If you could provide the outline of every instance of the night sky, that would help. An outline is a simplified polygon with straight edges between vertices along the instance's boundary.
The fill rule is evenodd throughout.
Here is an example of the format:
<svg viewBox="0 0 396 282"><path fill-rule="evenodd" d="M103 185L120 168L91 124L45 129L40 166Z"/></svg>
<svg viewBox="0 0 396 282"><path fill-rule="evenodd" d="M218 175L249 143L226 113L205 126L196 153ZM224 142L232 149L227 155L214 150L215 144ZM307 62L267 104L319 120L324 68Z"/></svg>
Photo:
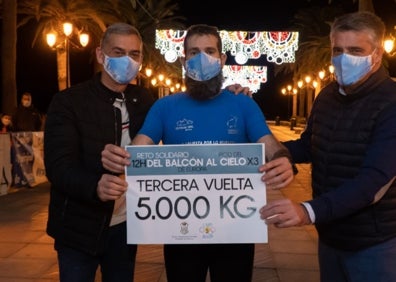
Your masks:
<svg viewBox="0 0 396 282"><path fill-rule="evenodd" d="M240 1L235 5L230 5L228 1L216 0L216 6L221 5L222 9L215 9L213 6L213 0L202 0L198 2L194 2L187 0L180 0L179 3L184 15L188 18L188 25L192 24L203 23L217 26L219 29L234 30L257 31L289 30L292 25L294 16L299 9L307 8L315 6L325 6L329 0L287 0L261 1L246 0ZM278 114L283 119L287 118L287 106L288 98L284 96L280 93L280 89L285 85L286 81L291 81L291 77L275 77L273 71L273 65L265 60L265 57L258 60L249 60L247 64L260 64L265 65L269 68L267 73L268 79L267 83L261 85L260 90L255 94L255 98L261 107L267 119L274 119ZM375 11L384 21L390 30L396 23L396 3L392 0L373 0ZM352 12L357 10L358 5L351 0L333 0L334 4L342 2L345 9ZM393 75L396 76L396 60L394 59L390 62L393 67Z"/></svg>
<svg viewBox="0 0 396 282"><path fill-rule="evenodd" d="M187 25L199 23L204 23L214 25L220 29L233 30L260 31L285 30L292 25L293 16L299 8L319 5L325 5L329 0L291 0L259 1L247 0L241 1L236 5L230 5L230 1L215 0L216 6L212 1L206 0L195 1L187 0L179 0L180 14L187 18ZM33 95L33 102L42 112L46 111L51 98L57 91L56 54L46 44L43 40L39 40L34 47L30 46L33 39L33 25L21 28L18 32L17 69L17 76L18 96L25 91L30 91ZM262 57L247 64L268 65L268 82L262 85L255 97L268 119L272 119L277 115L286 116L287 102L279 91L286 78L273 76L273 66ZM91 62L94 58L93 54L95 46L88 45L84 52L71 52L71 76L72 84L89 79L93 75L93 71ZM390 28L396 24L396 3L392 0L373 0L376 11ZM348 8L352 11L357 9L357 4L350 0ZM349 0L337 0L347 2ZM219 5L223 8L217 9Z"/></svg>

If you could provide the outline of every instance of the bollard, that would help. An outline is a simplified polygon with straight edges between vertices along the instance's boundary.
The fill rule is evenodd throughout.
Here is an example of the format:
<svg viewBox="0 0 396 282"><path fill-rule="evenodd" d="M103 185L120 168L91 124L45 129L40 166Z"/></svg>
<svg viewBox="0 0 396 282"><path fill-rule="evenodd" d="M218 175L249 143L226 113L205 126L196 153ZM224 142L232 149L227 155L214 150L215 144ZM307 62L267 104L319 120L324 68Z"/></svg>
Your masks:
<svg viewBox="0 0 396 282"><path fill-rule="evenodd" d="M276 116L275 120L275 124L276 126L280 126L280 117L278 116Z"/></svg>
<svg viewBox="0 0 396 282"><path fill-rule="evenodd" d="M291 118L290 121L290 130L293 130L296 125L296 118Z"/></svg>

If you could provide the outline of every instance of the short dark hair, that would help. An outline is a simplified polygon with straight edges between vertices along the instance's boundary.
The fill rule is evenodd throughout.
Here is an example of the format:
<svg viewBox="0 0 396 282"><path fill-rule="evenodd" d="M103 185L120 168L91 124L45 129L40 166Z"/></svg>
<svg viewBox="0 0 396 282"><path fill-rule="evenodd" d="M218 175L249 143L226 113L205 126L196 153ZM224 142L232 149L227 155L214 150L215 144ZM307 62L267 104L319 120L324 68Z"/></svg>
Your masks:
<svg viewBox="0 0 396 282"><path fill-rule="evenodd" d="M101 42L101 46L105 45L108 43L110 36L114 34L123 35L137 35L140 40L143 44L143 41L140 33L137 28L131 25L125 23L119 22L120 23L115 23L109 26L104 33Z"/></svg>
<svg viewBox="0 0 396 282"><path fill-rule="evenodd" d="M184 50L187 50L188 39L194 35L212 35L216 37L218 42L217 47L220 53L222 52L222 39L221 39L219 31L217 27L204 24L197 24L190 26L187 30L187 31L184 42Z"/></svg>
<svg viewBox="0 0 396 282"><path fill-rule="evenodd" d="M330 36L332 36L334 32L353 31L368 31L374 45L378 46L382 46L385 34L386 28L384 22L379 17L372 13L367 11L360 11L357 12L345 14L335 19L332 25L331 29Z"/></svg>
<svg viewBox="0 0 396 282"><path fill-rule="evenodd" d="M21 96L21 98L24 96L28 96L32 98L32 94L29 92L23 92Z"/></svg>

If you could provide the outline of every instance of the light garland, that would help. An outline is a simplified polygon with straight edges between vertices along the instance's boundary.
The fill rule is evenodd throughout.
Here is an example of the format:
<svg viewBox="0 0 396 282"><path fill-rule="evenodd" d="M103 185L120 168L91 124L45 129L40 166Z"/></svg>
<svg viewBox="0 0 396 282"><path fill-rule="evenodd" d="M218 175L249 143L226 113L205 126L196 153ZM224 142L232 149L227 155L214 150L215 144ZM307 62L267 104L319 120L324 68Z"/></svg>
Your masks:
<svg viewBox="0 0 396 282"><path fill-rule="evenodd" d="M223 75L225 79L224 84L223 82L223 87L233 84L238 83L243 86L247 86L255 94L260 88L261 83L267 83L267 66L251 66L229 65L225 65L223 68Z"/></svg>
<svg viewBox="0 0 396 282"><path fill-rule="evenodd" d="M260 88L260 84L267 82L267 66L242 66L250 59L259 59L262 55L266 55L266 57L269 62L278 64L295 62L295 52L298 48L298 32L282 31L257 31L253 32L249 31L231 31L221 30L219 32L222 39L222 52L228 52L235 57L235 61L240 65L226 65L223 69L223 73L225 80L223 87L231 84L238 83L244 86L248 86L252 92L257 92ZM156 35L155 46L165 58L167 62L174 63L178 57L184 56L184 49L183 44L187 31L185 30L176 30L168 29L166 30L156 30Z"/></svg>
<svg viewBox="0 0 396 282"><path fill-rule="evenodd" d="M248 31L232 31L220 30L220 37L222 38L223 48L222 52L230 52L231 55L234 56L237 63L242 65L246 63L248 59L257 59L266 54L268 62L279 64L295 62L295 52L298 48L298 32L282 31L258 31L254 32ZM175 62L177 58L184 55L183 41L186 35L186 30L169 30L156 30L156 41L155 46L165 58L169 62Z"/></svg>
<svg viewBox="0 0 396 282"><path fill-rule="evenodd" d="M156 30L156 35L155 48L159 49L161 54L165 57L166 61L172 63L176 61L178 57L184 56L184 51L183 42L186 34L186 30Z"/></svg>
<svg viewBox="0 0 396 282"><path fill-rule="evenodd" d="M267 82L267 66L251 66L229 65L224 65L222 70L223 74L224 80L222 88L224 88L229 85L235 84L237 83L245 87L249 87L249 90L255 93L260 89L260 85ZM184 67L182 71L182 76L185 77L185 72Z"/></svg>

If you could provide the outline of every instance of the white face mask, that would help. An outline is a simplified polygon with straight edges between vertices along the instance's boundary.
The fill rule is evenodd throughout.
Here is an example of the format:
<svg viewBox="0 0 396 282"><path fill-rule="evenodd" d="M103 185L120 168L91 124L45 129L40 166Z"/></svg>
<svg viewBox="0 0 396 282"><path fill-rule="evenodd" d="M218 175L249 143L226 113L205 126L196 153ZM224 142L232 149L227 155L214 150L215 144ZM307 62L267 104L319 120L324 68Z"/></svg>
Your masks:
<svg viewBox="0 0 396 282"><path fill-rule="evenodd" d="M372 54L367 56L356 56L344 53L332 58L332 64L334 65L337 82L342 86L348 86L353 84L357 82L368 73L372 70Z"/></svg>

